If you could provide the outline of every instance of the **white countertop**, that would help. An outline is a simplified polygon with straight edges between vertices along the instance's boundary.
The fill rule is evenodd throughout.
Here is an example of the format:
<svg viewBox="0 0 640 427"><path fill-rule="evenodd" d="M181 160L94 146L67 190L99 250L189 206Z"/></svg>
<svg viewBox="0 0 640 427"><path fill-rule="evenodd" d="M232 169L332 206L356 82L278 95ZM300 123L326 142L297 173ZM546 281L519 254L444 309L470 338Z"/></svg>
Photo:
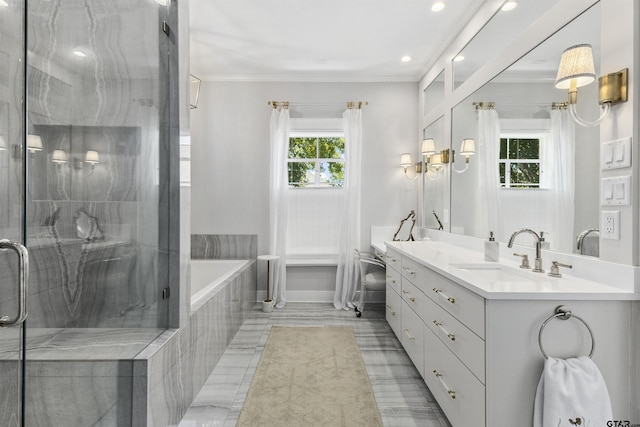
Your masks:
<svg viewBox="0 0 640 427"><path fill-rule="evenodd" d="M551 277L547 274L551 260L544 260L545 273L535 273L530 270L519 268L519 263L503 261L497 262L484 262L484 253L460 247L449 243L437 241L419 241L417 242L385 242L386 248L396 249L403 255L425 266L485 298L490 299L531 300L640 300L640 294L609 285L571 276L571 270L560 268L563 278Z"/></svg>

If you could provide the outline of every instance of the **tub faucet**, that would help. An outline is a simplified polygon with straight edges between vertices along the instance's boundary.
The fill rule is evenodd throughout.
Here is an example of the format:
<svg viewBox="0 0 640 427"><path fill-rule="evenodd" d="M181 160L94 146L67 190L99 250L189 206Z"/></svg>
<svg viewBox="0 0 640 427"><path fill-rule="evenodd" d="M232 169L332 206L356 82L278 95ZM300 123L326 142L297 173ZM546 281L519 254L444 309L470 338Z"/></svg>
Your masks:
<svg viewBox="0 0 640 427"><path fill-rule="evenodd" d="M543 273L544 269L542 268L541 249L541 239L539 235L535 232L530 229L523 228L513 233L510 238L508 243L508 247L512 248L515 237L520 234L524 232L531 234L535 237L536 241L536 253L534 263L534 267L532 271L535 272Z"/></svg>

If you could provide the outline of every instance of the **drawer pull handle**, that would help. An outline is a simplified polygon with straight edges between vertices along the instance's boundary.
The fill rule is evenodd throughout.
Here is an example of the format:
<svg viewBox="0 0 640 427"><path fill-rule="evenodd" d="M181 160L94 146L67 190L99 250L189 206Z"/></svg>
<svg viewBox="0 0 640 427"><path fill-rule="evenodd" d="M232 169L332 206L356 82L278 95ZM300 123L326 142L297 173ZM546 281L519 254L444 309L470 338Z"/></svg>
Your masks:
<svg viewBox="0 0 640 427"><path fill-rule="evenodd" d="M403 294L408 294L409 292L405 290L402 290Z"/></svg>
<svg viewBox="0 0 640 427"><path fill-rule="evenodd" d="M410 274L413 275L415 275L415 272L410 269L411 268L405 267L403 266L402 268Z"/></svg>
<svg viewBox="0 0 640 427"><path fill-rule="evenodd" d="M433 288L432 290L440 295L444 298L448 300L450 303L454 304L455 302L455 298L447 296L442 290L437 288Z"/></svg>
<svg viewBox="0 0 640 427"><path fill-rule="evenodd" d="M392 307L388 304L386 304L387 308L391 308Z"/></svg>
<svg viewBox="0 0 640 427"><path fill-rule="evenodd" d="M451 390L447 385L442 378L443 375L437 372L437 370L433 370L433 372L436 377L440 382L451 398L454 399L456 398L456 394L455 391Z"/></svg>
<svg viewBox="0 0 640 427"><path fill-rule="evenodd" d="M409 298L411 302L415 302L415 298L413 297L411 297Z"/></svg>
<svg viewBox="0 0 640 427"><path fill-rule="evenodd" d="M395 263L396 261L396 259L390 256L387 256L387 259L390 260L390 261Z"/></svg>
<svg viewBox="0 0 640 427"><path fill-rule="evenodd" d="M438 320L434 320L433 323L435 325L441 329L447 336L451 341L455 341L455 335L451 333L448 332L442 325L443 325L442 323L437 321Z"/></svg>
<svg viewBox="0 0 640 427"><path fill-rule="evenodd" d="M392 316L395 316L396 314L396 312L391 312Z"/></svg>
<svg viewBox="0 0 640 427"><path fill-rule="evenodd" d="M409 329L404 329L403 331L407 336L411 342L415 342L415 337L412 337L409 333Z"/></svg>

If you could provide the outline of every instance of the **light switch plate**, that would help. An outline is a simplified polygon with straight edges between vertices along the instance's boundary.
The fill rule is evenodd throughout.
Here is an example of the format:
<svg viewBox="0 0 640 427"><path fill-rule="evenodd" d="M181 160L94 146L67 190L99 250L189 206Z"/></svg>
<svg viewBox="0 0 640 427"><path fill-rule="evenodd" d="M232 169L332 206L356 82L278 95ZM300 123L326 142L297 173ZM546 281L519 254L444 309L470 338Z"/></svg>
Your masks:
<svg viewBox="0 0 640 427"><path fill-rule="evenodd" d="M601 181L601 203L603 206L616 205L620 206L623 205L630 205L631 183L631 176L620 176L622 177L603 178Z"/></svg>
<svg viewBox="0 0 640 427"><path fill-rule="evenodd" d="M601 144L601 153L600 157L601 161L601 170L607 170L631 167L631 137L627 137L616 140L605 142Z"/></svg>

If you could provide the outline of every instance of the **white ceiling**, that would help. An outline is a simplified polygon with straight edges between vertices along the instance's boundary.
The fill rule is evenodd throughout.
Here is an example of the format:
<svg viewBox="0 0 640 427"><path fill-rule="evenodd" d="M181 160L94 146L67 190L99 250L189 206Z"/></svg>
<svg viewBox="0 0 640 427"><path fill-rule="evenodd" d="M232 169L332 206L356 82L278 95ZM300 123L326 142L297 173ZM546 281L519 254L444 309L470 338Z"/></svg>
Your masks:
<svg viewBox="0 0 640 427"><path fill-rule="evenodd" d="M446 8L438 13L430 11L434 0L190 0L190 61L191 73L204 80L331 81L418 81L431 63L454 38L485 0L445 0ZM399 60L406 55L412 56L413 60L405 64Z"/></svg>

